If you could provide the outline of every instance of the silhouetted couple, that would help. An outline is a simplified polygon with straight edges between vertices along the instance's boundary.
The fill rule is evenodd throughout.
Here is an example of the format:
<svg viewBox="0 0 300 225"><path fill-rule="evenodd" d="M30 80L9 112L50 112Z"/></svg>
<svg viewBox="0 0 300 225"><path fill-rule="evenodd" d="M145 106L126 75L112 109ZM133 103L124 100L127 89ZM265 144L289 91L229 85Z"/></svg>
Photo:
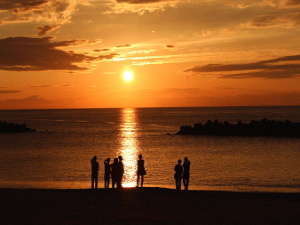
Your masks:
<svg viewBox="0 0 300 225"><path fill-rule="evenodd" d="M119 158L114 158L114 160L112 164L110 164L110 158L107 158L104 162L105 171L104 172L104 186L105 188L109 188L110 180L111 178L112 182L112 188L122 188L122 181L124 173L124 169L123 160L122 156L117 157Z"/></svg>
<svg viewBox="0 0 300 225"><path fill-rule="evenodd" d="M184 188L186 190L188 190L189 185L190 173L190 164L191 164L187 157L186 158L185 156L183 166L182 164L182 160L178 160L177 164L175 166L174 170L175 172L174 177L176 186L176 190L181 190L181 184L183 180Z"/></svg>

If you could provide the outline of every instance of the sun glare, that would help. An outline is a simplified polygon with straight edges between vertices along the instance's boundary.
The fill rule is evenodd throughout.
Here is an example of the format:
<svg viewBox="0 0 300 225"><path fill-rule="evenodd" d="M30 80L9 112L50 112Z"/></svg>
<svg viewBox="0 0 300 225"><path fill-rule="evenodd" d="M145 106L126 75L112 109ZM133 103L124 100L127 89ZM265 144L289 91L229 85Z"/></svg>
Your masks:
<svg viewBox="0 0 300 225"><path fill-rule="evenodd" d="M134 79L134 75L133 71L127 70L125 72L124 70L122 77L125 82L132 82Z"/></svg>

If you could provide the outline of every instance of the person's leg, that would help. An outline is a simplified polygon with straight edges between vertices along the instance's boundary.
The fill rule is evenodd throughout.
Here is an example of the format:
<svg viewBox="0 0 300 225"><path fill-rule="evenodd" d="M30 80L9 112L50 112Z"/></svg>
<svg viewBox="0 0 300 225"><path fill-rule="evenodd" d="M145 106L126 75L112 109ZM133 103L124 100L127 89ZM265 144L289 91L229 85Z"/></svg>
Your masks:
<svg viewBox="0 0 300 225"><path fill-rule="evenodd" d="M106 188L109 188L109 179L111 178L107 177L106 178L106 186L105 184Z"/></svg>
<svg viewBox="0 0 300 225"><path fill-rule="evenodd" d="M185 177L183 177L183 181L184 189L187 190L187 178Z"/></svg>
<svg viewBox="0 0 300 225"><path fill-rule="evenodd" d="M116 181L115 177L112 181L112 187L114 190L116 185Z"/></svg>
<svg viewBox="0 0 300 225"><path fill-rule="evenodd" d="M116 187L117 189L118 184L118 180L119 179L115 178L114 183L114 187Z"/></svg>
<svg viewBox="0 0 300 225"><path fill-rule="evenodd" d="M120 179L119 176L116 180L116 188L120 188Z"/></svg>
<svg viewBox="0 0 300 225"><path fill-rule="evenodd" d="M123 175L121 175L119 179L118 185L119 183L118 188L122 188L122 181Z"/></svg>
<svg viewBox="0 0 300 225"><path fill-rule="evenodd" d="M186 190L188 190L189 186L189 176L187 177L186 186Z"/></svg>
<svg viewBox="0 0 300 225"><path fill-rule="evenodd" d="M137 173L137 183L136 187L139 187L140 177L139 173L138 175Z"/></svg>
<svg viewBox="0 0 300 225"><path fill-rule="evenodd" d="M181 188L182 178L179 179L179 185L178 183L179 187L179 190L181 190Z"/></svg>
<svg viewBox="0 0 300 225"><path fill-rule="evenodd" d="M141 178L141 187L143 187L144 179L144 175L142 175Z"/></svg>
<svg viewBox="0 0 300 225"><path fill-rule="evenodd" d="M92 182L92 189L95 189L95 177L93 175Z"/></svg>
<svg viewBox="0 0 300 225"><path fill-rule="evenodd" d="M95 189L99 188L98 187L98 177L95 177Z"/></svg>

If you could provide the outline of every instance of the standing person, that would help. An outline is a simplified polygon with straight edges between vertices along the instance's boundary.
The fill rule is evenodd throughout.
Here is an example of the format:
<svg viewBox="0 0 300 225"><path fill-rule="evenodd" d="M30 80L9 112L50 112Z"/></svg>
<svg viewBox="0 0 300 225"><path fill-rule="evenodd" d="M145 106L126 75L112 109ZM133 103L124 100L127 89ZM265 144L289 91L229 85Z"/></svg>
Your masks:
<svg viewBox="0 0 300 225"><path fill-rule="evenodd" d="M187 190L188 190L190 175L190 162L187 157L184 158L183 169L183 179L184 189Z"/></svg>
<svg viewBox="0 0 300 225"><path fill-rule="evenodd" d="M118 158L114 158L113 164L111 166L111 171L112 185L112 189L114 189L118 182Z"/></svg>
<svg viewBox="0 0 300 225"><path fill-rule="evenodd" d="M144 175L146 175L146 171L145 169L144 162L142 154L141 153L138 157L139 159L137 161L137 186L138 188L140 184L140 187L143 187L144 179Z"/></svg>
<svg viewBox="0 0 300 225"><path fill-rule="evenodd" d="M183 168L181 164L182 164L182 160L178 160L178 162L175 166L174 170L175 172L174 177L176 186L176 190L181 190L181 184L183 172Z"/></svg>
<svg viewBox="0 0 300 225"><path fill-rule="evenodd" d="M124 171L124 166L122 160L123 162L123 160L122 156L118 156L118 173L117 178L118 176L117 180L118 180L117 184L117 188L122 188L122 182Z"/></svg>
<svg viewBox="0 0 300 225"><path fill-rule="evenodd" d="M97 158L95 155L91 160L91 189L97 189L98 187L98 181L99 167L99 163L97 162Z"/></svg>
<svg viewBox="0 0 300 225"><path fill-rule="evenodd" d="M107 158L104 162L104 170L105 168L104 173L104 188L109 188L109 187L111 172L110 158Z"/></svg>

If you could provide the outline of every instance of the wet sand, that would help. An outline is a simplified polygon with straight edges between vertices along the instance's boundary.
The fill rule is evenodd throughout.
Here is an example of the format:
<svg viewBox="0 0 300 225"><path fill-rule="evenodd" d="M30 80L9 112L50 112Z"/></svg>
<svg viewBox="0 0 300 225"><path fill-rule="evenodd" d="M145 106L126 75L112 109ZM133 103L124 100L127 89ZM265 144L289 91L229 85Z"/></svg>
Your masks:
<svg viewBox="0 0 300 225"><path fill-rule="evenodd" d="M45 190L23 189L0 189L1 213L1 224L48 225L94 225L98 224L109 225L175 225L179 224L186 225L198 224L209 225L234 225L281 224L292 225L300 224L300 194L262 193L248 193L213 191L201 191L179 192L170 189L154 188L147 188L143 189L125 189L120 191L112 190Z"/></svg>

